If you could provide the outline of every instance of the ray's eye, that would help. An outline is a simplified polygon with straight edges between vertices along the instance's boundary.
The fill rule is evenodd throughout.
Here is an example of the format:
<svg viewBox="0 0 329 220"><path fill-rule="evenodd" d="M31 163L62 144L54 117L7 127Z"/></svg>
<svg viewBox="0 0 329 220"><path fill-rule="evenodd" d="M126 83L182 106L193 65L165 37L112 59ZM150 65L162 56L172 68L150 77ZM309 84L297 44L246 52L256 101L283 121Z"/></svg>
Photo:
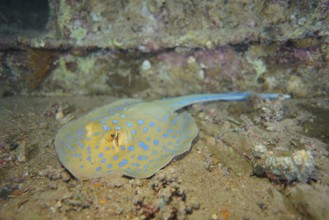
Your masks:
<svg viewBox="0 0 329 220"><path fill-rule="evenodd" d="M116 145L117 146L119 141L119 137L120 133L116 131L112 131L108 132L108 133L106 137L106 140L110 142L113 142L115 146Z"/></svg>
<svg viewBox="0 0 329 220"><path fill-rule="evenodd" d="M107 141L112 142L114 139L115 141L116 136L116 132L115 131L112 131L108 132L108 134L106 136Z"/></svg>

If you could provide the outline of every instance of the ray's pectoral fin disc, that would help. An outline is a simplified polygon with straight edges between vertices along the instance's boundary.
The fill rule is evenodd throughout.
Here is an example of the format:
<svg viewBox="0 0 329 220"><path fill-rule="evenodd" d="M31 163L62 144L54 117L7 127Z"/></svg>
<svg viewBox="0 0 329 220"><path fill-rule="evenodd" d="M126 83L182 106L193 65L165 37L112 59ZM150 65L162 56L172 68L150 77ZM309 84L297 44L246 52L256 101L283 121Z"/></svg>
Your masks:
<svg viewBox="0 0 329 220"><path fill-rule="evenodd" d="M150 102L143 102L137 99L122 99L113 103L97 109L78 119L69 123L60 129L55 139L55 146L60 160L65 167L77 178L82 180L100 177L117 173L117 174L124 175L136 178L146 178L151 176L163 167L167 165L175 156L182 154L190 149L192 141L197 135L198 129L193 118L186 112L177 112L177 110L183 107L197 102L223 100L227 101L234 100L244 100L252 93L246 92L244 93L210 94L201 95L201 94L180 97ZM279 94L258 94L264 98L276 98Z"/></svg>

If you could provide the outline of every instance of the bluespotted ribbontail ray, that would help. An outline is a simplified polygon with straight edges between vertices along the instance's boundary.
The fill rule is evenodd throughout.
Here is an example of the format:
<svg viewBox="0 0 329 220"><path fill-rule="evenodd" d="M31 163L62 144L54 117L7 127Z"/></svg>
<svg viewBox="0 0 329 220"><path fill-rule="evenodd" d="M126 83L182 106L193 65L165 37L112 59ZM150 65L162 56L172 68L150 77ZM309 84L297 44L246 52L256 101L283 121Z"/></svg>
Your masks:
<svg viewBox="0 0 329 220"><path fill-rule="evenodd" d="M189 105L200 102L215 101L239 101L247 99L252 93L248 92L242 93L206 94L192 95L147 102L137 99L121 99L100 108L95 109L86 115L78 119L67 124L59 130L55 139L55 147L60 161L77 179L82 180L101 177L113 174L118 174L136 178L146 178L151 176L166 165L176 156L182 154L190 149L193 139L198 135L198 129L192 116L187 111L177 112L177 110ZM277 98L280 94L257 94L257 96L270 99ZM286 98L290 98L287 94L282 96Z"/></svg>

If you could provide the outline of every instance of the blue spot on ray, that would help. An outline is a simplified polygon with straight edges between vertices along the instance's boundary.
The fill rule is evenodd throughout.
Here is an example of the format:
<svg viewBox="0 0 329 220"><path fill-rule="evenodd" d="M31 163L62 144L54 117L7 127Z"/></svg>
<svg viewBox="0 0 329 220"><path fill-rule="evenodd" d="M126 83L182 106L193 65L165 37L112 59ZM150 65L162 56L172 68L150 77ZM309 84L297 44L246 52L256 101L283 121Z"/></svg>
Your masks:
<svg viewBox="0 0 329 220"><path fill-rule="evenodd" d="M120 168L121 167L127 164L128 162L128 160L124 159L126 160L122 160L119 164Z"/></svg>
<svg viewBox="0 0 329 220"><path fill-rule="evenodd" d="M149 150L149 146L144 143L145 142L140 141L139 143L138 141L138 145L143 148L143 149L148 151Z"/></svg>
<svg viewBox="0 0 329 220"><path fill-rule="evenodd" d="M111 129L107 126L105 124L103 127L103 130L107 131Z"/></svg>

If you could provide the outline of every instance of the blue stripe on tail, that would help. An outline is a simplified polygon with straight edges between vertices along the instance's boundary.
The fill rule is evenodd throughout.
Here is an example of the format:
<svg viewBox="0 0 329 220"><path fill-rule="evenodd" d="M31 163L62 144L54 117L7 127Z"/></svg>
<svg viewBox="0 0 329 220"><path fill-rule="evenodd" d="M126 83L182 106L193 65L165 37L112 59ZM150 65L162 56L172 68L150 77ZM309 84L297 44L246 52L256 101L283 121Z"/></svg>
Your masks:
<svg viewBox="0 0 329 220"><path fill-rule="evenodd" d="M177 110L185 106L200 102L215 101L241 101L245 100L253 94L254 93L248 92L233 92L233 93L211 94L202 94L183 96L175 98L169 99L171 107L175 110ZM272 93L263 93L259 94L254 94L262 98L267 99L274 99L280 96L281 96L285 98L290 98L290 96L288 95L284 95Z"/></svg>

